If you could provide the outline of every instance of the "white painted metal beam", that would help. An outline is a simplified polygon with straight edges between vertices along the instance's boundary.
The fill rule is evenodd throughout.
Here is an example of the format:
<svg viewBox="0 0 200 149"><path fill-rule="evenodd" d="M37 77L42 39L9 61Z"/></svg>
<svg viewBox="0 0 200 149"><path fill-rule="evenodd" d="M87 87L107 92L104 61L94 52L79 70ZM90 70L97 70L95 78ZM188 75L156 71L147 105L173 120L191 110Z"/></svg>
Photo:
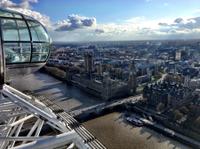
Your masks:
<svg viewBox="0 0 200 149"><path fill-rule="evenodd" d="M41 120L35 134L35 137L38 137L41 131L44 124L44 122L45 121Z"/></svg>
<svg viewBox="0 0 200 149"><path fill-rule="evenodd" d="M63 130L61 131L64 132L68 131L68 130L63 122L59 121L56 116L46 112L42 109L39 108L35 106L29 102L24 99L28 98L32 98L28 96L7 85L5 85L4 84L2 93L9 97L13 102L17 101L17 104L20 104L20 106L24 106L22 107L29 111L30 111L36 115L37 116L41 116L42 118L47 120L51 122L53 127L56 126L55 128L58 128L59 126L59 130ZM25 98L22 98L23 97Z"/></svg>
<svg viewBox="0 0 200 149"><path fill-rule="evenodd" d="M30 115L16 121L11 124L8 125L12 127L19 124L29 119L34 117L34 115L32 114Z"/></svg>
<svg viewBox="0 0 200 149"><path fill-rule="evenodd" d="M88 149L89 147L82 142L81 141L81 140L74 130L72 130L72 131L55 136L50 137L36 141L26 144L16 147L14 148L17 149L48 149L46 148L51 149L53 149L57 147L69 144L69 145L73 142L75 143L78 148L83 149Z"/></svg>
<svg viewBox="0 0 200 149"><path fill-rule="evenodd" d="M29 138L33 133L36 129L40 123L40 121L42 120L38 119L33 126L26 137L28 137ZM23 141L22 144L25 144L26 142L27 141Z"/></svg>

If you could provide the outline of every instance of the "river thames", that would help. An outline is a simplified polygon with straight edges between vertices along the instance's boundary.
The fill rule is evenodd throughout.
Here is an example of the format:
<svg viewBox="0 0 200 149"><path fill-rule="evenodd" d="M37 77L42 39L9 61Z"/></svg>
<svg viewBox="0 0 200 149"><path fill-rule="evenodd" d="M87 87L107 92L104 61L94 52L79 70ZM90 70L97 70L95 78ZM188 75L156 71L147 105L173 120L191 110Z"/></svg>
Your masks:
<svg viewBox="0 0 200 149"><path fill-rule="evenodd" d="M164 136L154 131L144 127L135 127L123 121L120 113L112 113L107 115L93 119L82 124L109 149L188 149L190 148L178 142ZM48 75L43 73L38 72L33 74L20 78L13 80L12 86L13 86L22 91L30 91L36 94L49 96L55 100L57 104L59 104L64 110L69 112L75 110L91 106L97 104L102 103L103 101L92 96L87 94L79 89L72 86L68 86L64 83Z"/></svg>
<svg viewBox="0 0 200 149"><path fill-rule="evenodd" d="M122 117L122 114L118 113L112 113L86 122L85 121L84 125L93 135L97 137L97 139L103 143L107 148L112 149L188 149L190 148L178 142L164 136L154 131L144 127L136 127L124 121Z"/></svg>

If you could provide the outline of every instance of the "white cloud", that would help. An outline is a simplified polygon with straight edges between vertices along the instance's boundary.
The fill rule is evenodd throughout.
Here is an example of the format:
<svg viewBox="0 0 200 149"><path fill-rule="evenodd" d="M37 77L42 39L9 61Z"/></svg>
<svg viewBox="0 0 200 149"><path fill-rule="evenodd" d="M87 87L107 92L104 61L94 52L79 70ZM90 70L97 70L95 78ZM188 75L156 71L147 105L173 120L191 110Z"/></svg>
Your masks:
<svg viewBox="0 0 200 149"><path fill-rule="evenodd" d="M55 30L58 31L72 31L77 29L81 29L89 27L93 27L96 26L96 18L92 17L88 17L72 14L73 15L69 15L67 19L62 21L59 21L59 22L55 24L56 28Z"/></svg>
<svg viewBox="0 0 200 149"><path fill-rule="evenodd" d="M9 0L0 0L0 7L6 8L11 7L15 7L16 5L16 4Z"/></svg>
<svg viewBox="0 0 200 149"><path fill-rule="evenodd" d="M192 17L174 18L152 19L145 18L144 16L138 16L140 17L135 17L125 20L120 23L96 23L94 26L81 28L81 29L77 28L75 31L75 29L69 32L52 32L53 37L55 37L54 40L61 40L66 41L66 39L70 40L71 41L79 41L102 40L129 40L162 39L178 39L176 38L182 39L199 38L200 36L200 17ZM70 22L65 20L63 24L70 24L68 23Z"/></svg>
<svg viewBox="0 0 200 149"><path fill-rule="evenodd" d="M49 28L51 27L51 25L50 18L47 16L31 9L31 3L38 3L38 0L23 0L19 3L15 3L10 0L0 0L0 7L16 11L32 17L39 21L45 26Z"/></svg>
<svg viewBox="0 0 200 149"><path fill-rule="evenodd" d="M31 3L38 3L38 0L21 0L20 4L19 2L18 4L13 2L14 1L8 0L0 0L0 7L7 8L20 8L27 9L31 9Z"/></svg>
<svg viewBox="0 0 200 149"><path fill-rule="evenodd" d="M95 32L99 34L101 34L105 32L103 29L97 29L99 28L95 29Z"/></svg>
<svg viewBox="0 0 200 149"><path fill-rule="evenodd" d="M22 0L22 2L20 4L20 8L28 9L32 8L31 7L30 3L38 3L38 0Z"/></svg>
<svg viewBox="0 0 200 149"><path fill-rule="evenodd" d="M174 28L178 30L187 29L189 30L196 29L200 28L200 17L192 17L194 18L189 18L185 19L181 18L176 18L173 23L169 24L171 23L166 24L168 23L159 23L160 26L174 29Z"/></svg>

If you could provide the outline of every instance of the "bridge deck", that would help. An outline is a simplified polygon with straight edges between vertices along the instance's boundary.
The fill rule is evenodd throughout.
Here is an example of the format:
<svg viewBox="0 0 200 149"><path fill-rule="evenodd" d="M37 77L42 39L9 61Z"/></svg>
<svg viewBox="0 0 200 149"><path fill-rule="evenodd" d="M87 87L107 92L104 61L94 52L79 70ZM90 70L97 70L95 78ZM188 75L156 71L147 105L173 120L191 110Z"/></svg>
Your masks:
<svg viewBox="0 0 200 149"><path fill-rule="evenodd" d="M104 149L106 148L103 144L98 141L96 137L95 137L86 129L75 119L61 108L60 106L53 102L54 100L44 96L37 96L36 98L38 99L53 111L57 116L61 118L70 129L75 130L78 135L84 140L84 143L87 143L91 148L100 149Z"/></svg>

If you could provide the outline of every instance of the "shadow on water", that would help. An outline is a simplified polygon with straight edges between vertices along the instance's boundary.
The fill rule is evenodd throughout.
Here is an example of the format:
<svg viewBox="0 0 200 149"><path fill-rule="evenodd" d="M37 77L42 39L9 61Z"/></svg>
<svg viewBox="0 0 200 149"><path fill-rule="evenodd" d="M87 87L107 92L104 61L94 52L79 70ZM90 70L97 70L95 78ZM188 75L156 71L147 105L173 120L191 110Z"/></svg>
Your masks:
<svg viewBox="0 0 200 149"><path fill-rule="evenodd" d="M51 89L53 88L57 88L58 90L62 92L62 94L70 96L71 98L75 98L79 100L81 100L83 98L90 99L99 100L99 99L91 95L86 93L78 88L74 86L70 86L66 85L67 84L54 78L46 74L36 73L35 76L36 74L36 79L37 79L44 82L42 83L47 87L44 87L40 89L36 90L36 92L38 92ZM49 82L53 83L58 82L58 83L54 85L56 86L49 86Z"/></svg>
<svg viewBox="0 0 200 149"><path fill-rule="evenodd" d="M30 91L36 94L40 95L44 95L49 97L53 99L58 103L64 107L66 106L69 111L74 110L82 108L104 102L98 98L86 93L78 88L74 86L68 86L63 82L47 74L39 72L36 72L36 73L26 76L22 78L16 78L16 79L12 81L12 85L18 89L22 91Z"/></svg>

